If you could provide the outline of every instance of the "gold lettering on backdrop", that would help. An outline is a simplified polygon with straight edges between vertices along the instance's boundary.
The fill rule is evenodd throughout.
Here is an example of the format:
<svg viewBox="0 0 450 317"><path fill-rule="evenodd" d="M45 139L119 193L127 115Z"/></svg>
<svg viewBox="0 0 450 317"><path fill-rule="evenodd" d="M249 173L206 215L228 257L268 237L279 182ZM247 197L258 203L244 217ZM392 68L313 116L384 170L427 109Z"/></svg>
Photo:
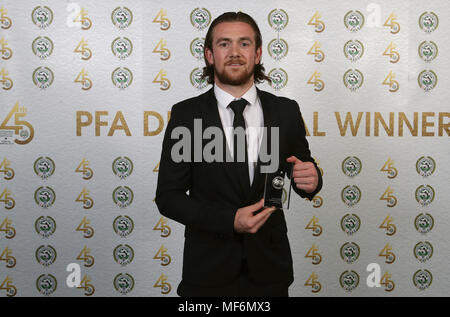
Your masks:
<svg viewBox="0 0 450 317"><path fill-rule="evenodd" d="M379 112L375 112L374 121L374 136L379 136L379 123L381 122L382 125L388 136L393 136L394 134L394 113L392 112L389 113L389 129L387 126L382 116Z"/></svg>
<svg viewBox="0 0 450 317"><path fill-rule="evenodd" d="M92 116L90 112L84 111L77 111L76 114L76 134L77 136L81 136L81 128L84 127L89 126L92 122ZM82 121L82 117L86 117L87 119L87 121Z"/></svg>
<svg viewBox="0 0 450 317"><path fill-rule="evenodd" d="M443 136L444 129L447 134L447 136L450 136L450 120L446 123L444 123L444 117L447 117L445 118L450 119L450 112L440 112L439 115L439 130L438 134L439 136Z"/></svg>
<svg viewBox="0 0 450 317"><path fill-rule="evenodd" d="M412 136L419 136L419 113L415 111L412 115L412 120L403 112L397 113L399 119L395 120L396 112L391 112L383 115L379 112L373 112L373 121L371 120L371 112L365 112L365 136L371 136L371 123L373 122L373 135L378 137L380 134L380 124L388 136L392 136L396 135L400 136L404 136L404 125L406 125ZM440 112L438 115L434 112L423 112L421 115L422 120L421 124L422 128L422 132L421 136L427 137L430 136L444 136L444 130L447 136L450 136L450 113L446 112ZM357 136L360 126L362 117L364 113L362 112L355 113L347 112L345 118L344 123L340 112L335 112L336 120L341 136L346 136L348 132L351 132L352 136ZM395 129L399 129L396 134ZM398 125L394 126L397 121ZM430 130L434 127L434 131Z"/></svg>
<svg viewBox="0 0 450 317"><path fill-rule="evenodd" d="M355 125L353 124L353 120L351 112L347 112L344 125L342 123L341 117L339 112L335 112L335 116L337 121L341 136L345 136L346 134L347 129L349 125L353 136L356 136L360 123L363 113L361 112L358 113L358 117Z"/></svg>
<svg viewBox="0 0 450 317"><path fill-rule="evenodd" d="M95 136L100 136L100 127L103 126L107 126L108 124L108 122L104 121L100 121L100 116L108 115L108 112L106 111L96 111L95 114Z"/></svg>
<svg viewBox="0 0 450 317"><path fill-rule="evenodd" d="M318 122L318 112L314 112L313 115L313 135L316 136L325 136L326 134L325 132L321 132L319 131Z"/></svg>
<svg viewBox="0 0 450 317"><path fill-rule="evenodd" d="M144 111L144 136L154 136L160 134L164 127L164 122L162 117L158 112L154 111ZM153 131L149 131L149 127L148 118L149 116L153 116L157 119L159 123L158 127L154 130Z"/></svg>
<svg viewBox="0 0 450 317"><path fill-rule="evenodd" d="M433 116L436 114L433 112L423 112L422 115L422 136L434 136L434 132L429 132L427 131L427 127L432 127L434 126L434 122L429 122L427 121L427 117Z"/></svg>
<svg viewBox="0 0 450 317"><path fill-rule="evenodd" d="M366 112L366 136L370 136L370 112Z"/></svg>
<svg viewBox="0 0 450 317"><path fill-rule="evenodd" d="M414 118L413 125L412 127L410 122L407 118L404 112L399 112L398 125L398 130L399 128L398 134L399 136L403 136L403 124L404 122L410 131L412 136L417 136L418 134L418 113L414 111Z"/></svg>
<svg viewBox="0 0 450 317"><path fill-rule="evenodd" d="M124 131L127 136L131 136L131 133L129 129L126 121L121 111L118 111L114 119L109 132L108 131L108 136L112 136L115 132L115 130L124 130ZM117 124L120 120L121 124Z"/></svg>
<svg viewBox="0 0 450 317"><path fill-rule="evenodd" d="M404 130L408 130L411 136L433 137L438 136L450 136L450 112L414 112L410 113L400 112L334 112L335 117L340 136L359 136L380 136L380 126L385 132L388 137L397 136L401 137L410 135ZM114 136L116 130L123 130L126 136L132 136L131 132L124 115L121 111L117 111L112 122L103 117L108 115L108 111L97 111L93 112L85 111L76 111L76 136L82 136L82 129L91 126L95 123L95 136L101 136L101 127L112 125L108 131L107 136ZM170 120L171 116L171 111L167 111L167 121L165 122L161 113L154 111L143 111L143 136L155 136L160 134ZM321 137L326 136L328 132L319 126L319 112L315 110L311 119L306 120L302 117L306 136L317 136ZM307 127L312 123L312 134ZM153 123L148 121L157 119L157 123ZM421 135L419 128L421 125Z"/></svg>

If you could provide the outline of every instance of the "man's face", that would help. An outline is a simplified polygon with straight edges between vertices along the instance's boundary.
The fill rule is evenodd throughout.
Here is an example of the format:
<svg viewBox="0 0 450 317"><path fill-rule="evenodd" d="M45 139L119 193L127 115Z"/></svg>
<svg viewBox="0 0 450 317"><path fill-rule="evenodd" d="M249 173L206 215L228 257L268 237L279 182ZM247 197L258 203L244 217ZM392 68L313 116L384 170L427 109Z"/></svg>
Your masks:
<svg viewBox="0 0 450 317"><path fill-rule="evenodd" d="M215 77L215 82L220 84L236 86L244 86L250 82L254 82L254 67L260 62L262 50L260 47L256 50L255 34L252 28L249 24L242 22L224 22L215 26L212 36L212 51L206 47L205 51L205 55L209 64L214 65Z"/></svg>

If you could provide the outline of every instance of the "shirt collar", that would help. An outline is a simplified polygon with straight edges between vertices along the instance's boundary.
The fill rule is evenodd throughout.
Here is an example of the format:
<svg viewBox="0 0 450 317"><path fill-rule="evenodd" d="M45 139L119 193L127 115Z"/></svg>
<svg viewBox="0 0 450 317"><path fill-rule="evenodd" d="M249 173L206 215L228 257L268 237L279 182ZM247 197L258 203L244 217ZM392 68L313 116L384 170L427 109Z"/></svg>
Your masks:
<svg viewBox="0 0 450 317"><path fill-rule="evenodd" d="M254 105L256 102L257 96L257 92L255 84L253 82L253 85L240 97L242 98L236 98L227 92L222 89L217 85L214 85L214 92L219 106L226 108L227 108L230 103L234 100L240 99L243 98L247 100L249 104L249 106Z"/></svg>

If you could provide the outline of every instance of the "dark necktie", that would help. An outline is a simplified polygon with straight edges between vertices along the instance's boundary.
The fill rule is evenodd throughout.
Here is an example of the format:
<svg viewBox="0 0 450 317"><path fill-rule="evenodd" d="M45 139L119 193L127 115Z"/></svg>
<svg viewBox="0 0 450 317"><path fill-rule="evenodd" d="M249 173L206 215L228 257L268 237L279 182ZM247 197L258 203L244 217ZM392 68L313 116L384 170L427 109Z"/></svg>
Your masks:
<svg viewBox="0 0 450 317"><path fill-rule="evenodd" d="M245 158L244 162L238 162L238 153L242 153L238 151L238 144L239 144L237 136L238 134L233 134L234 142L234 160L237 165L241 181L244 188L246 190L250 189L250 185L248 165L247 140L244 133L245 147ZM248 103L245 99L240 99L230 102L229 107L233 110L234 114L233 127L235 129L239 127L245 131L246 128L244 119L243 112Z"/></svg>

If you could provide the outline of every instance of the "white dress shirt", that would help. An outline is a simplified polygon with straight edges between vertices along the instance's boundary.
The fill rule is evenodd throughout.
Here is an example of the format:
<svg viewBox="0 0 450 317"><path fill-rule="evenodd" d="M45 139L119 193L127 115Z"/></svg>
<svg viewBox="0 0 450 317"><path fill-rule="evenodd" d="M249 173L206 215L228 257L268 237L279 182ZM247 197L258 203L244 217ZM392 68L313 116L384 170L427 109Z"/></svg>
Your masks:
<svg viewBox="0 0 450 317"><path fill-rule="evenodd" d="M243 114L246 125L246 134L249 165L249 172L250 184L252 184L254 175L254 169L256 165L260 146L262 141L264 122L262 107L257 93L256 86L253 84L251 88L240 98L235 98L230 94L226 92L216 85L214 85L214 92L217 100L219 113L229 149L232 156L234 158L233 133L233 129L234 111L227 106L234 100L237 100L243 98L248 101L248 104L244 110Z"/></svg>

